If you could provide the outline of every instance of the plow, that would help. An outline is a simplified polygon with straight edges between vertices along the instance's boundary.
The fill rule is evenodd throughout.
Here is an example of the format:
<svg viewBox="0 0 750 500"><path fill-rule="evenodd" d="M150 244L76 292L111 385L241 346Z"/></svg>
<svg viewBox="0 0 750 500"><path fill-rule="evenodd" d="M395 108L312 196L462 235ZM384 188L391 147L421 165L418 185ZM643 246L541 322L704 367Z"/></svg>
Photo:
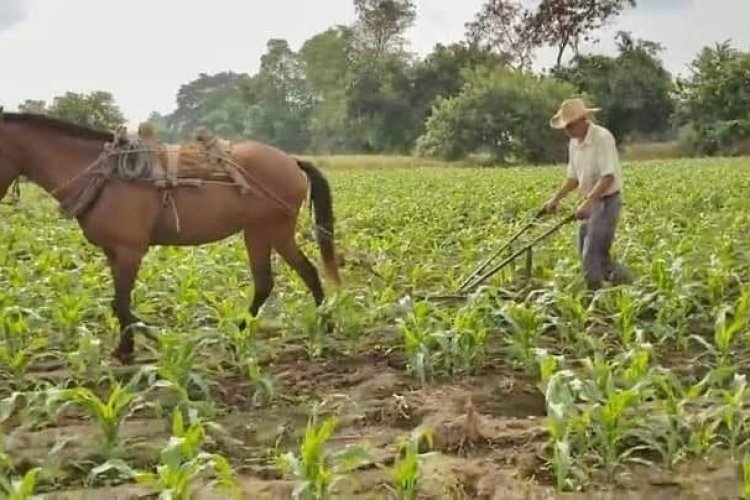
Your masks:
<svg viewBox="0 0 750 500"><path fill-rule="evenodd" d="M503 244L482 261L461 281L454 293L446 294L416 295L421 300L441 302L462 302L468 300L471 293L475 291L483 284L503 270L513 264L520 258L525 257L525 275L528 280L532 274L534 249L557 232L566 225L576 219L575 214L570 214L557 222L519 248L515 246L519 239L537 225L546 212L545 207L535 212L525 224Z"/></svg>

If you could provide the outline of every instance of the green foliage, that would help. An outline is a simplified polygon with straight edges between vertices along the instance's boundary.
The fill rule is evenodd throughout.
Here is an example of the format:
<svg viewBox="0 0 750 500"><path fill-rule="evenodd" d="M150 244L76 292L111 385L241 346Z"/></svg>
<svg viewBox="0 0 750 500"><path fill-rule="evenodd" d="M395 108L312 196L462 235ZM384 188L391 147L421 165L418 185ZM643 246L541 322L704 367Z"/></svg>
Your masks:
<svg viewBox="0 0 750 500"><path fill-rule="evenodd" d="M49 392L47 405L54 412L59 412L64 408L71 405L78 406L93 420L97 423L102 434L101 451L106 460L123 453L119 432L125 420L143 404L142 397L129 386L122 387L119 382L114 384L108 396L104 400L85 387L79 387L71 389L54 389Z"/></svg>
<svg viewBox="0 0 750 500"><path fill-rule="evenodd" d="M230 72L223 72L212 75L201 73L198 78L180 87L177 93L177 109L166 117L151 114L150 120L157 126L157 131L168 133L161 139L178 138L184 140L193 137L198 127L208 127L216 133L231 139L236 139L243 135L245 126L246 106L245 92L250 80L247 75Z"/></svg>
<svg viewBox="0 0 750 500"><path fill-rule="evenodd" d="M750 300L747 195L750 183L741 159L664 161L625 166L628 201L615 249L637 276L636 284L588 294L583 286L574 241L576 227L570 224L538 247L531 281L522 281L513 269L495 276L482 293L459 305L407 299L425 294L449 292L480 260L503 243L559 183L563 168L458 169L406 158L360 168L359 159L331 160L330 176L337 199L346 286L317 311L302 284L287 266L275 266L276 293L265 314L241 333L235 326L250 302L246 252L240 239L203 247L155 248L146 260L134 300L140 315L165 325L154 348L153 378L139 396L160 395L165 387L185 425L173 434L192 443L197 397L213 397L212 405L243 423L231 429L246 444L244 415L235 414L235 403L265 389L263 376L280 375L275 408L252 414L276 427L276 416L305 397L319 397L329 391L378 395L341 415L346 428L333 436L321 419L310 426L307 445L293 448L291 478L314 492L316 483L332 494L345 490L332 485L337 477L357 479L377 471L356 471L337 454L353 425L391 420L410 426L433 408L452 419L456 404L440 406L464 388L482 396L478 417L497 411L509 385L508 398L539 386L547 401L543 419L514 419L513 438L548 439L541 456L561 491L617 483L635 460L659 470L691 465L719 449L733 450L736 463L745 455L750 434L744 407L748 393L742 374L747 371L750 349L747 317ZM115 383L96 376L109 370L105 355L117 342L111 308L111 281L106 264L71 222L60 222L53 201L25 183L19 206L1 205L0 327L4 375L23 388L6 385L0 400L0 420L9 437L1 442L7 460L17 466L4 474L14 479L26 472L25 459L33 451L20 436L55 422L33 393L49 394L28 388L68 366L74 369L57 390L89 389L71 408L103 421L94 426L119 430L118 445L142 427L131 419L133 404L118 404L141 386L118 391ZM169 455L148 455L153 489L163 492L195 487L227 466L221 460L197 459L205 448L217 446L239 460L236 467L256 466L264 450L246 448L216 435L196 454L194 445L173 446ZM380 477L409 497L418 487L430 491L437 468L423 466L413 442ZM66 460L79 466L83 455L90 459L90 443L64 449ZM73 294L83 302L75 330L70 316L60 310ZM391 370L405 370L431 384L426 388L410 387ZM268 332L264 323L285 313L294 327ZM387 377L399 379L397 388L387 380L362 380L388 362ZM34 356L14 354L25 350L50 357L54 367ZM332 333L322 333L324 313L334 322ZM521 405L513 404L492 415L498 420ZM306 347L321 358L307 361L298 349ZM285 454L287 440L280 440L272 455ZM362 370L342 351L360 362L379 364ZM480 441L473 453L494 453ZM147 467L140 457L144 445L130 466ZM73 487L80 475L61 478ZM446 438L439 443L444 451L453 444ZM490 423L479 430L505 429ZM420 407L423 394L433 402ZM262 426L253 436L268 436ZM293 332L308 335L299 342Z"/></svg>
<svg viewBox="0 0 750 500"><path fill-rule="evenodd" d="M572 83L582 92L590 95L596 106L603 109L596 117L622 142L633 139L660 139L670 131L671 118L675 107L672 95L674 88L671 76L657 56L663 48L655 43L642 40L634 40L629 33L619 32L617 36L619 54L615 57L599 55L577 55L568 66L556 72L556 76Z"/></svg>
<svg viewBox="0 0 750 500"><path fill-rule="evenodd" d="M507 162L513 161L538 163L565 160L566 142L548 123L561 101L576 93L570 84L520 71L479 68L468 75L467 80L460 94L454 97L440 99L435 110L427 122L426 132L418 141L418 150L421 154L449 159L458 159L475 152L488 152L496 161Z"/></svg>
<svg viewBox="0 0 750 500"><path fill-rule="evenodd" d="M87 94L82 93L70 92L55 97L49 107L44 101L28 99L19 105L19 111L25 112L46 114L67 120L83 126L110 131L114 131L125 124L125 119L112 94L105 91L93 91Z"/></svg>
<svg viewBox="0 0 750 500"><path fill-rule="evenodd" d="M420 491L420 485L422 478L421 470L421 465L424 455L420 455L419 451L421 441L426 440L428 446L432 448L433 442L433 438L432 433L428 430L416 429L407 439L401 440L398 444L398 450L399 456L394 463L392 473L393 487L397 500L416 500Z"/></svg>
<svg viewBox="0 0 750 500"><path fill-rule="evenodd" d="M691 153L731 155L750 152L750 69L750 52L732 48L727 42L711 47L705 47L691 65L692 74L689 78L678 81L680 100L678 116L683 127L682 143Z"/></svg>
<svg viewBox="0 0 750 500"><path fill-rule="evenodd" d="M416 8L413 0L354 0L355 11L357 16L356 30L359 49L367 57L379 58L391 53L400 51L404 44L403 35L408 28L412 26L416 18Z"/></svg>
<svg viewBox="0 0 750 500"><path fill-rule="evenodd" d="M329 452L326 447L336 428L337 422L336 417L330 417L318 424L317 415L313 415L308 422L304 437L297 455L291 452L286 453L278 458L278 463L286 473L291 474L298 484L293 493L293 499L304 500L324 500L332 497L333 492L338 483L344 479L347 472L370 459L364 448L357 446L345 448L336 452Z"/></svg>

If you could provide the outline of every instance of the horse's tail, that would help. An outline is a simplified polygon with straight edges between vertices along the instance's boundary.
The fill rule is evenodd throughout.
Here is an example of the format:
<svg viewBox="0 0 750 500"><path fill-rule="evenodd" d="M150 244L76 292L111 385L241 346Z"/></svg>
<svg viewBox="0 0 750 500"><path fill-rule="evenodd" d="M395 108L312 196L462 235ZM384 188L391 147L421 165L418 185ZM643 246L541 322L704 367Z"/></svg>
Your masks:
<svg viewBox="0 0 750 500"><path fill-rule="evenodd" d="M309 161L297 159L297 164L307 176L310 182L310 197L315 216L316 234L327 278L337 287L342 283L339 275L337 259L335 254L334 235L334 220L332 195L329 183L321 171Z"/></svg>

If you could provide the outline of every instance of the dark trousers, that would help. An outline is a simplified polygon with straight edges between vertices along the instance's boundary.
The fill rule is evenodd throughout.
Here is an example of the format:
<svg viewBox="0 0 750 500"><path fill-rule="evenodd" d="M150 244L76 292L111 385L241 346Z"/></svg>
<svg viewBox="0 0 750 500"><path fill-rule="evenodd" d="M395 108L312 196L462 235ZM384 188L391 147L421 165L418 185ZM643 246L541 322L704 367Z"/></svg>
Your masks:
<svg viewBox="0 0 750 500"><path fill-rule="evenodd" d="M589 218L580 224L578 238L578 249L587 285L590 290L600 289L604 281L626 281L629 273L626 268L611 258L610 251L613 243L621 209L621 197L619 193L615 193L600 200L595 206Z"/></svg>

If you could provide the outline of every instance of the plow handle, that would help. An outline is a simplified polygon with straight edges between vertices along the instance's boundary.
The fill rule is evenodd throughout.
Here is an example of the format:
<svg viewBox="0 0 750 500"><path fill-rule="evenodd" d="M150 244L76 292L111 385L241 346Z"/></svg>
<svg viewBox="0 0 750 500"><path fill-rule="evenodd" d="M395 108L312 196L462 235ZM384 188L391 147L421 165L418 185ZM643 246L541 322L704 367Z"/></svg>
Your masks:
<svg viewBox="0 0 750 500"><path fill-rule="evenodd" d="M554 226L525 246L516 251L483 275L470 279L468 283L460 287L459 291L463 293L470 291L494 275L514 260L525 252L529 251L532 247L558 230L566 224L576 219L575 214L571 214Z"/></svg>
<svg viewBox="0 0 750 500"><path fill-rule="evenodd" d="M463 280L459 286L459 291L465 287L477 276L486 269L489 264L513 244L532 224L546 213L546 206L544 206L531 217L533 218L523 226L500 248L483 261L481 262L479 266L472 271L468 277Z"/></svg>

